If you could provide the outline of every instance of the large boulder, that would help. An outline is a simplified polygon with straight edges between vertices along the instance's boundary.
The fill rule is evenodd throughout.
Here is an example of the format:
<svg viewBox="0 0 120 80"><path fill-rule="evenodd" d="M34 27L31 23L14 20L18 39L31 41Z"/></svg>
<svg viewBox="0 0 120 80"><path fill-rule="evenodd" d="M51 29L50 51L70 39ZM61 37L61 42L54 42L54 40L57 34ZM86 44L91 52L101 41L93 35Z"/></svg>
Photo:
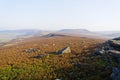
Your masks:
<svg viewBox="0 0 120 80"><path fill-rule="evenodd" d="M67 47L66 47L62 49L57 51L56 53L59 54L67 53L71 53L71 50L69 46Z"/></svg>

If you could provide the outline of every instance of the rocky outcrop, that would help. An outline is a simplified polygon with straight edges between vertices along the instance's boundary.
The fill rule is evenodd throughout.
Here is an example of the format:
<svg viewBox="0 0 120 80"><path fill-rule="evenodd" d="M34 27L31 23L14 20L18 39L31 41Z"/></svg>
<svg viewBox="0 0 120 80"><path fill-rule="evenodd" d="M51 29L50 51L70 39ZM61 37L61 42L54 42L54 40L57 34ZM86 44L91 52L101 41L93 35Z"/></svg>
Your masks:
<svg viewBox="0 0 120 80"><path fill-rule="evenodd" d="M108 40L108 41L104 43L102 47L96 50L95 55L103 55L105 59L103 60L110 62L115 61L118 65L118 67L113 67L112 69L111 78L114 80L120 80L120 69L118 68L120 65L120 36L119 38L111 39L113 40ZM108 54L111 58L109 59L107 59Z"/></svg>
<svg viewBox="0 0 120 80"><path fill-rule="evenodd" d="M71 50L69 46L67 47L66 47L62 49L57 51L56 53L59 54L67 53L71 53Z"/></svg>
<svg viewBox="0 0 120 80"><path fill-rule="evenodd" d="M95 54L98 55L102 55L106 54L117 60L118 63L120 63L120 59L119 61L120 55L120 38L114 38L116 39L109 40L102 45L104 46L96 50Z"/></svg>
<svg viewBox="0 0 120 80"><path fill-rule="evenodd" d="M114 48L116 50L120 50L120 40L109 40L108 42L110 46Z"/></svg>

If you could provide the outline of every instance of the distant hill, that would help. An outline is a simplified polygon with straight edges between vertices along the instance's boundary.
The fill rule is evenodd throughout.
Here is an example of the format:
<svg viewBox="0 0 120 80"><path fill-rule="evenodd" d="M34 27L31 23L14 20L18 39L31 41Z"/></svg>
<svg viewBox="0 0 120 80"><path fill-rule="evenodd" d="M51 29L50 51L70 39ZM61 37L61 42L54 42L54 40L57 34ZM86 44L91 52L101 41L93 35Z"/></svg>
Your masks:
<svg viewBox="0 0 120 80"><path fill-rule="evenodd" d="M80 34L91 33L91 32L86 29L64 29L57 32L64 33L69 33L76 34Z"/></svg>
<svg viewBox="0 0 120 80"><path fill-rule="evenodd" d="M120 37L120 31L106 31L96 32L90 31L86 29L65 29L61 30L55 33L59 33L64 34L77 36L88 37L93 37L96 38L94 37L99 38L109 38L107 39L111 38Z"/></svg>
<svg viewBox="0 0 120 80"><path fill-rule="evenodd" d="M119 37L120 33L120 31L109 31L97 32L93 32L86 29L64 29L57 31L48 31L50 30L46 31L42 30L28 29L25 29L21 30L4 30L0 31L0 43L7 42L14 39L18 39L16 38L21 39L22 37L22 39L31 37L36 36L40 36L44 37L42 36L46 37L61 36L72 36L83 37L98 38L112 38Z"/></svg>
<svg viewBox="0 0 120 80"><path fill-rule="evenodd" d="M67 35L58 34L52 33L50 33L46 35L41 36L44 37L56 37L56 36L60 37L67 36Z"/></svg>
<svg viewBox="0 0 120 80"><path fill-rule="evenodd" d="M86 29L64 29L60 30L54 33L61 34L72 36L85 37L98 38L106 38L95 32L92 32Z"/></svg>

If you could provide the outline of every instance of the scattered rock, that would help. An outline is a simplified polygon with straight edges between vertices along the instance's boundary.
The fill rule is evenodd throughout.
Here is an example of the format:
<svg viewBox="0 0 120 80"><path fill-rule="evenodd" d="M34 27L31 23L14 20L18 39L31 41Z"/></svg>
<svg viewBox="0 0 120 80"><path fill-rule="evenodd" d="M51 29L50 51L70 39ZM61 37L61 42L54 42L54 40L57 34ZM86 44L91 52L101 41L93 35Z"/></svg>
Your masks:
<svg viewBox="0 0 120 80"><path fill-rule="evenodd" d="M39 50L38 49L30 48L25 50L24 51L24 52L29 53L38 52Z"/></svg>
<svg viewBox="0 0 120 80"><path fill-rule="evenodd" d="M56 52L58 54L69 53L71 53L71 51L70 47L66 47Z"/></svg>

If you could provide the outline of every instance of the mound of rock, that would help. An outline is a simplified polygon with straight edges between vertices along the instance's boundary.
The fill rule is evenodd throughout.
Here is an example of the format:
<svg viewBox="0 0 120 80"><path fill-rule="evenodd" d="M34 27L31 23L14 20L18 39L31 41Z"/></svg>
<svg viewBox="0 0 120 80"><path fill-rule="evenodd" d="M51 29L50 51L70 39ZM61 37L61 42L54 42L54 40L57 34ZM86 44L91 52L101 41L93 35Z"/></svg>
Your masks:
<svg viewBox="0 0 120 80"><path fill-rule="evenodd" d="M112 60L107 59L105 60L110 62L111 61L115 61L118 65L119 67L120 65L120 36L119 38L111 39L113 40L108 40L108 41L104 43L102 47L96 50L95 55L105 55L103 56L108 55L110 56ZM113 80L120 80L120 69L116 67L113 67L111 76Z"/></svg>
<svg viewBox="0 0 120 80"><path fill-rule="evenodd" d="M57 51L56 53L59 54L67 53L71 53L71 50L69 46L67 47L66 47L62 49Z"/></svg>

